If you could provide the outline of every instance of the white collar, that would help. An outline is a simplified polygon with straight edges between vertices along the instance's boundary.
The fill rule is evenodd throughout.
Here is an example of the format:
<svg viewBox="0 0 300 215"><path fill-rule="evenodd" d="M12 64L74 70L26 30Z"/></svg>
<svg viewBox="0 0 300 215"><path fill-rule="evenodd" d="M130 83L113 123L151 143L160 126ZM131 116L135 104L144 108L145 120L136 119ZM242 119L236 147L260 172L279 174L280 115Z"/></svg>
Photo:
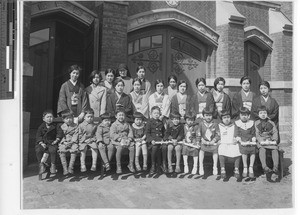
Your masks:
<svg viewBox="0 0 300 215"><path fill-rule="evenodd" d="M77 80L76 82L74 82L70 79L69 79L71 83L75 86L77 84Z"/></svg>
<svg viewBox="0 0 300 215"><path fill-rule="evenodd" d="M269 98L269 96L266 97L266 99L263 95L262 97L265 101L266 103Z"/></svg>
<svg viewBox="0 0 300 215"><path fill-rule="evenodd" d="M244 121L243 123L240 119L236 121L235 124L239 127L245 130L249 129L250 128L254 125L254 121L252 120L250 120L244 123Z"/></svg>

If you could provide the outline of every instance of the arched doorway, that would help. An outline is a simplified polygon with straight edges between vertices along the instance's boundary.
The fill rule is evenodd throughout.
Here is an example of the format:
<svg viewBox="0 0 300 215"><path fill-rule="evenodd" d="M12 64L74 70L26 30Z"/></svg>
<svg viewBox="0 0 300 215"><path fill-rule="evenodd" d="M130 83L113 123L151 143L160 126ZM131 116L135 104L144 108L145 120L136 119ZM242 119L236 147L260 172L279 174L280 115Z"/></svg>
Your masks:
<svg viewBox="0 0 300 215"><path fill-rule="evenodd" d="M206 62L208 54L208 47L198 39L191 35L183 31L171 26L162 25L160 26L155 26L143 28L129 33L128 38L128 65L131 73L135 73L136 69L138 65L143 65L147 68L146 78L152 83L157 79L162 79L166 82L169 75L173 74L177 76L179 80L185 80L189 83L188 92L192 93L196 91L195 82L196 78L201 77L205 77L206 71Z"/></svg>

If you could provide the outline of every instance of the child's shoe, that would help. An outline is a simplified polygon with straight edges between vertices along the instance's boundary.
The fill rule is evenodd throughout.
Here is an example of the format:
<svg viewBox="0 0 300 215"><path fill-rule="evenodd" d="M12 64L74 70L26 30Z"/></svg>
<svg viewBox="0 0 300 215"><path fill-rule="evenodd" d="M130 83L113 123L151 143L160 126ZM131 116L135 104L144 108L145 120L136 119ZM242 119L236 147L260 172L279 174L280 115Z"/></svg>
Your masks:
<svg viewBox="0 0 300 215"><path fill-rule="evenodd" d="M150 174L154 174L155 172L155 162L153 165L153 162L150 170Z"/></svg>
<svg viewBox="0 0 300 215"><path fill-rule="evenodd" d="M147 165L144 165L143 167L143 171L147 171Z"/></svg>
<svg viewBox="0 0 300 215"><path fill-rule="evenodd" d="M248 173L248 168L246 167L244 167L242 175L242 177L245 177L243 178L247 177Z"/></svg>
<svg viewBox="0 0 300 215"><path fill-rule="evenodd" d="M39 166L39 174L43 174L46 170L46 168L44 164L45 163L40 163Z"/></svg>
<svg viewBox="0 0 300 215"><path fill-rule="evenodd" d="M106 171L109 171L111 168L109 163L106 163L104 166Z"/></svg>
<svg viewBox="0 0 300 215"><path fill-rule="evenodd" d="M199 170L199 175L202 176L204 175L204 170L203 166L200 165Z"/></svg>
<svg viewBox="0 0 300 215"><path fill-rule="evenodd" d="M173 173L173 168L170 164L168 167L168 173Z"/></svg>
<svg viewBox="0 0 300 215"><path fill-rule="evenodd" d="M96 165L92 165L90 170L92 171L96 171Z"/></svg>
<svg viewBox="0 0 300 215"><path fill-rule="evenodd" d="M254 174L253 167L250 166L249 169L249 176L250 178L254 178Z"/></svg>
<svg viewBox="0 0 300 215"><path fill-rule="evenodd" d="M57 170L56 169L56 165L52 163L51 162L50 173L52 174L56 174Z"/></svg>
<svg viewBox="0 0 300 215"><path fill-rule="evenodd" d="M197 166L194 166L191 173L194 175L197 174L197 168L198 170Z"/></svg>
<svg viewBox="0 0 300 215"><path fill-rule="evenodd" d="M81 165L81 167L80 171L82 172L86 172L87 170L85 165Z"/></svg>
<svg viewBox="0 0 300 215"><path fill-rule="evenodd" d="M141 171L141 168L139 163L137 162L135 162L136 169L137 171Z"/></svg>
<svg viewBox="0 0 300 215"><path fill-rule="evenodd" d="M180 173L181 171L180 166L176 166L175 171L176 173Z"/></svg>
<svg viewBox="0 0 300 215"><path fill-rule="evenodd" d="M226 178L226 172L224 168L222 168L221 171L221 178L224 179Z"/></svg>
<svg viewBox="0 0 300 215"><path fill-rule="evenodd" d="M130 172L135 173L135 168L134 170L133 164L128 164L127 166L130 171Z"/></svg>
<svg viewBox="0 0 300 215"><path fill-rule="evenodd" d="M234 171L234 177L238 179L240 178L240 174L238 169L236 168Z"/></svg>
<svg viewBox="0 0 300 215"><path fill-rule="evenodd" d="M218 168L217 167L213 167L213 175L218 175Z"/></svg>
<svg viewBox="0 0 300 215"><path fill-rule="evenodd" d="M184 173L189 173L189 169L188 165L184 165Z"/></svg>
<svg viewBox="0 0 300 215"><path fill-rule="evenodd" d="M161 168L163 172L163 173L167 173L167 166L165 162L164 161L161 167Z"/></svg>

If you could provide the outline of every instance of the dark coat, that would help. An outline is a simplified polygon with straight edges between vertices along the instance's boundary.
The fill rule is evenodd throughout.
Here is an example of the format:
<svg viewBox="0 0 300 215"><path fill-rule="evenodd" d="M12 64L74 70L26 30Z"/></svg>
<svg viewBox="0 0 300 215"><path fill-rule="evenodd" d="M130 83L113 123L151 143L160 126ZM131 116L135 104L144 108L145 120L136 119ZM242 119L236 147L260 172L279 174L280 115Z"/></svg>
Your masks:
<svg viewBox="0 0 300 215"><path fill-rule="evenodd" d="M187 95L186 102L186 108L185 113L192 112L194 114L195 114L195 110L194 109L195 105L193 100L192 97L193 96ZM178 101L177 94L173 96L171 100L170 111L170 113L178 112L179 114L179 105Z"/></svg>
<svg viewBox="0 0 300 215"><path fill-rule="evenodd" d="M49 128L46 127L46 123L44 121L38 128L36 135L36 145L42 142L46 144L50 144L58 138L60 141L63 137L63 132L60 125L52 123Z"/></svg>
<svg viewBox="0 0 300 215"><path fill-rule="evenodd" d="M239 117L239 108L243 106L242 95L242 89L241 91L236 93L237 94L234 94L232 101L232 118L234 119L238 119ZM253 111L253 101L256 96L256 94L252 92L253 95L252 100L252 106L250 112L251 110L251 118L254 118Z"/></svg>
<svg viewBox="0 0 300 215"><path fill-rule="evenodd" d="M175 140L180 141L184 139L184 128L183 124L180 123L180 124L176 126L173 124L169 125L167 129L166 130L164 138L164 140L168 140L177 139Z"/></svg>
<svg viewBox="0 0 300 215"><path fill-rule="evenodd" d="M158 119L157 120L152 118L147 122L146 129L146 136L147 142L151 142L152 140L157 141L162 141L164 136L165 130L165 129L164 125L162 121Z"/></svg>

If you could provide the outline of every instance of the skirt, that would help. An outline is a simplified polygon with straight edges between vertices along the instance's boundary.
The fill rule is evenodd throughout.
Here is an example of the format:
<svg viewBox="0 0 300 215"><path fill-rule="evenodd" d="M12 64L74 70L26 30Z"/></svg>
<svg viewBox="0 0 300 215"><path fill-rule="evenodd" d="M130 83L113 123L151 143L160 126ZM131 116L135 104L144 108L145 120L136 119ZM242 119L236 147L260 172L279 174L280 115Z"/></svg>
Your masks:
<svg viewBox="0 0 300 215"><path fill-rule="evenodd" d="M197 157L199 153L199 150L195 148L187 146L184 145L182 151L182 155L193 156L193 157Z"/></svg>
<svg viewBox="0 0 300 215"><path fill-rule="evenodd" d="M200 150L207 152L214 153L218 153L218 145L209 145L201 144L201 146Z"/></svg>
<svg viewBox="0 0 300 215"><path fill-rule="evenodd" d="M58 152L63 153L68 153L66 152L74 153L78 152L78 144L74 143L73 142L71 146L69 146L66 144L59 144L58 148Z"/></svg>
<svg viewBox="0 0 300 215"><path fill-rule="evenodd" d="M232 158L234 157L241 156L240 150L239 149L239 145L237 144L220 144L218 150L219 155L222 155L228 157L232 157Z"/></svg>
<svg viewBox="0 0 300 215"><path fill-rule="evenodd" d="M255 154L259 151L258 150L256 146L243 146L239 145L239 149L241 154L247 154L245 155L251 154Z"/></svg>

